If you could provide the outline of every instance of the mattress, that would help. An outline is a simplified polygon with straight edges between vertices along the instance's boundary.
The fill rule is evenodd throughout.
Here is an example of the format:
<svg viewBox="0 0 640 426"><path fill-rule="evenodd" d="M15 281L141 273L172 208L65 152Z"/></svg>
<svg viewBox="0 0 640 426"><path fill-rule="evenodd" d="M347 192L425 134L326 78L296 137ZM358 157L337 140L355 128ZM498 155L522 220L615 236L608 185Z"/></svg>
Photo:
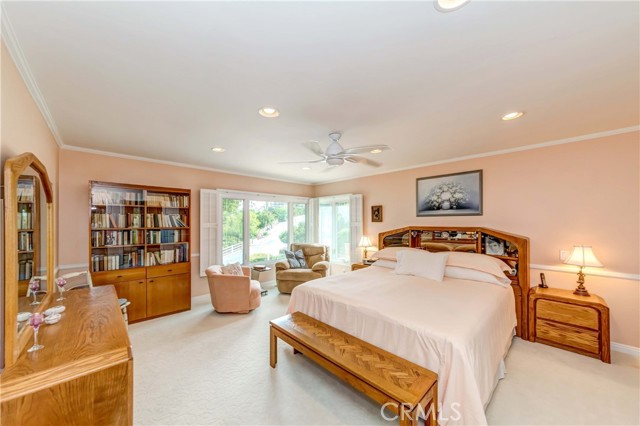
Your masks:
<svg viewBox="0 0 640 426"><path fill-rule="evenodd" d="M310 281L295 288L292 293L288 312L299 311L437 373L439 382L438 391L440 410L439 425L487 425L484 407L489 401L503 367L503 359L509 347L517 321L513 290L492 284L447 278L440 282L414 276L396 275L389 269L374 265L357 271Z"/></svg>

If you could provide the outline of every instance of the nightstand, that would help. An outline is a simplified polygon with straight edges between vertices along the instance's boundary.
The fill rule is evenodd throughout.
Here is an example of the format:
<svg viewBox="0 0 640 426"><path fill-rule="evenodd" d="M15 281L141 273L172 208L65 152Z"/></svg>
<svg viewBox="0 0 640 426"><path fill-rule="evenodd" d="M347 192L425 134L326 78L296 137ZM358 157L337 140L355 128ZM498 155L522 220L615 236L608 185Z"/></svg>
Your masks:
<svg viewBox="0 0 640 426"><path fill-rule="evenodd" d="M355 263L351 265L351 271L353 271L366 268L370 266L370 264L360 263Z"/></svg>
<svg viewBox="0 0 640 426"><path fill-rule="evenodd" d="M537 287L530 290L529 311L529 335L531 340L599 359L610 364L610 334L609 309L604 299L596 295L586 296L574 295L572 291L552 288L541 288Z"/></svg>

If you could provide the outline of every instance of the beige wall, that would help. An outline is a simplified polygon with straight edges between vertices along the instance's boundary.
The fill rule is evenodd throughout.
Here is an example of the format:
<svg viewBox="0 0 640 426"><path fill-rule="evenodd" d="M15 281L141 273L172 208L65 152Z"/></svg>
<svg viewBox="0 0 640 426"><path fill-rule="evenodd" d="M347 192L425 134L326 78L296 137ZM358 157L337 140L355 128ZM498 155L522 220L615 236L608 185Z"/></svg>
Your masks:
<svg viewBox="0 0 640 426"><path fill-rule="evenodd" d="M203 188L215 189L219 188L246 191L303 196L313 196L312 186L201 170L142 161L86 153L62 149L60 157L60 183L61 187L59 231L61 236L60 242L59 263L62 267L88 263L89 225L89 188L88 184L90 180L192 189L191 225L192 245L192 254L199 253L199 190ZM195 256L192 260L192 296L208 293L206 279L199 277L199 258Z"/></svg>
<svg viewBox="0 0 640 426"><path fill-rule="evenodd" d="M59 148L40 112L23 81L3 41L0 53L1 64L0 69L0 161L4 170L4 160L26 152L32 152L44 163L53 184L54 198L58 193L58 162ZM2 291L0 294L0 318L3 318L4 303ZM4 283L3 266L0 266L0 274ZM0 332L0 342L5 342L1 333ZM4 251L2 251L2 263L4 263ZM4 348L0 353L4 355ZM0 367L4 364L0 361ZM42 224L46 224L43 219Z"/></svg>
<svg viewBox="0 0 640 426"><path fill-rule="evenodd" d="M559 249L570 250L573 244L592 245L596 254L605 266L603 271L640 275L640 170L640 134L636 132L597 139L507 154L467 160L316 186L315 195L320 196L361 192L364 196L365 224L364 233L376 241L379 232L409 225L457 225L484 226L528 236L531 242L531 264L560 266ZM484 215L469 217L416 217L416 178L472 170L483 169ZM611 309L613 342L640 347L640 284L638 280L587 276L586 286L591 291L605 297ZM545 271L550 286L574 289L576 277L574 273ZM383 205L383 223L371 223L371 205ZM532 270L532 286L537 284L539 270Z"/></svg>

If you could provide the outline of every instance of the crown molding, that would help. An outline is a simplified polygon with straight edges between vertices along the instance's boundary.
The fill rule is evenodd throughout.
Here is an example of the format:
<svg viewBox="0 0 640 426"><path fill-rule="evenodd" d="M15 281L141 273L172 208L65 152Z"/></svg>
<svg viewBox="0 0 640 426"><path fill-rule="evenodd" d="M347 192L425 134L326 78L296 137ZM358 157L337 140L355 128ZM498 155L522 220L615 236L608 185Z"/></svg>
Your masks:
<svg viewBox="0 0 640 426"><path fill-rule="evenodd" d="M80 152L117 158L148 162L153 163L173 166L193 169L226 174L260 179L295 184L300 185L311 186L311 183L300 181L289 180L278 178L270 177L266 175L251 174L235 172L227 170L195 165L186 163L162 160L146 157L124 154L81 147L70 145L65 145L61 148L64 150Z"/></svg>
<svg viewBox="0 0 640 426"><path fill-rule="evenodd" d="M637 125L628 127L594 133L573 137L533 144L517 147L464 156L457 157L431 162L384 171L372 173L356 177L344 178L334 180L318 182L313 183L314 186L340 182L368 177L385 174L415 169L449 163L467 160L507 154L524 151L566 144L584 141L621 134L636 132L640 131L640 125Z"/></svg>
<svg viewBox="0 0 640 426"><path fill-rule="evenodd" d="M2 25L1 32L2 38L6 45L19 73L51 132L57 144L61 148L65 146L56 124L44 98L40 90L21 48L12 26L4 4L0 5L1 25Z"/></svg>

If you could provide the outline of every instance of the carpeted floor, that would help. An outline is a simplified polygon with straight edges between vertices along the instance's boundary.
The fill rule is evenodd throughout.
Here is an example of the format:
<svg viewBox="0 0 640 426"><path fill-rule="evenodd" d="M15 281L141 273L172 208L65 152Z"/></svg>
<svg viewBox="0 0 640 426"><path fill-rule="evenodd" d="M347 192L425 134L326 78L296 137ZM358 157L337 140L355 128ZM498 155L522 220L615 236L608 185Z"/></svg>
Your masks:
<svg viewBox="0 0 640 426"><path fill-rule="evenodd" d="M375 403L300 355L294 356L290 347L283 343L279 343L278 364L276 369L269 368L269 332L268 321L285 313L289 297L272 288L262 300L262 306L249 315L223 315L213 312L208 295L194 298L191 311L129 326L134 355L134 423L140 425L263 425L274 424L297 425L395 425L398 421L385 421ZM640 424L640 369L637 358L614 352L612 365L544 345L527 342L516 338L507 358L507 377L499 383L487 411L489 424L516 425Z"/></svg>

